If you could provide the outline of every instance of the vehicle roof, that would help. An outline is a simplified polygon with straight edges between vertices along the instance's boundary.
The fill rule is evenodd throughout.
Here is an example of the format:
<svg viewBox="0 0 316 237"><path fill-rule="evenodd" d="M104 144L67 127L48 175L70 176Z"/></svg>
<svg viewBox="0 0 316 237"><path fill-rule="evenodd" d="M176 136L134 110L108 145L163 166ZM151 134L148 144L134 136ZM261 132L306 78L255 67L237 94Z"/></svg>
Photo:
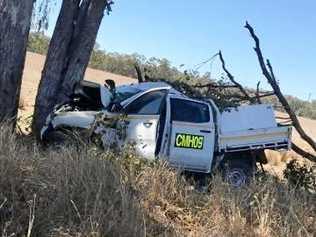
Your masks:
<svg viewBox="0 0 316 237"><path fill-rule="evenodd" d="M168 89L170 93L179 95L183 95L182 93L178 91L173 88L172 87L172 86L165 82L141 82L143 83L138 83L126 85L119 86L118 88L132 88L137 89L142 91L146 91L154 89Z"/></svg>

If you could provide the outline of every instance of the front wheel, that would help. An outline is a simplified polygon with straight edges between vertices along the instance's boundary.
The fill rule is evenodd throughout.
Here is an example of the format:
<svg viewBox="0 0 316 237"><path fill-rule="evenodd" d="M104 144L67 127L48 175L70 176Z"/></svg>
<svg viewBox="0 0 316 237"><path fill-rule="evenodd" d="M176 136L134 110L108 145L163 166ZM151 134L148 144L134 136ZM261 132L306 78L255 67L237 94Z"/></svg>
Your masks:
<svg viewBox="0 0 316 237"><path fill-rule="evenodd" d="M68 147L73 147L80 148L82 144L82 142L79 138L79 135L76 133L72 131L64 130L56 130L48 133L45 138L45 144L49 146L51 146L55 148Z"/></svg>

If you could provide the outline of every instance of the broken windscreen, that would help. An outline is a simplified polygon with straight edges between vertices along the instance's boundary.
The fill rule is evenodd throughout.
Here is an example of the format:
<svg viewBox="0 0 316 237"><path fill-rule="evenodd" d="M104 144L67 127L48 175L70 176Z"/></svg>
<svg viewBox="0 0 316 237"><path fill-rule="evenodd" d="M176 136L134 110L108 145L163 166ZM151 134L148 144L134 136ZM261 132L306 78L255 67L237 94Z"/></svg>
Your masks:
<svg viewBox="0 0 316 237"><path fill-rule="evenodd" d="M137 88L133 87L131 87L123 86L121 87L116 88L114 99L114 103L120 103L125 100L143 91Z"/></svg>

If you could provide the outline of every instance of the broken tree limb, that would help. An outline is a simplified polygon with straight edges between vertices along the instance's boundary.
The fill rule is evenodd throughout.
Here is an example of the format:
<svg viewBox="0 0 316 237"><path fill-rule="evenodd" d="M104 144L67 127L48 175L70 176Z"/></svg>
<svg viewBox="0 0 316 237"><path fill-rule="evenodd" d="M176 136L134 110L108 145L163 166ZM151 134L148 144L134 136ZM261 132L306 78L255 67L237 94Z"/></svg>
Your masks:
<svg viewBox="0 0 316 237"><path fill-rule="evenodd" d="M192 87L199 88L208 88L206 87L213 88L224 88L222 89L227 88L237 88L237 86L235 85L220 85L212 83L209 83L207 84L202 85L198 84L197 84Z"/></svg>
<svg viewBox="0 0 316 237"><path fill-rule="evenodd" d="M140 67L137 63L135 63L134 67L136 71L137 75L138 82L140 83L145 82L145 78Z"/></svg>
<svg viewBox="0 0 316 237"><path fill-rule="evenodd" d="M282 93L274 74L272 65L271 64L269 60L267 60L267 67L260 47L260 43L259 39L255 33L253 28L246 22L245 28L248 30L251 36L255 42L255 46L254 49L257 55L260 66L263 74L272 88L283 107L288 114L292 121L293 125L299 134L301 138L305 141L316 151L316 144L314 140L309 136L306 133L302 127L296 115L292 109L291 108L287 100Z"/></svg>
<svg viewBox="0 0 316 237"><path fill-rule="evenodd" d="M260 91L260 81L258 81L256 91L256 98L258 103L261 104L262 104L262 103L261 99L259 95Z"/></svg>
<svg viewBox="0 0 316 237"><path fill-rule="evenodd" d="M285 120L289 120L291 118L288 117L276 116L276 119Z"/></svg>
<svg viewBox="0 0 316 237"><path fill-rule="evenodd" d="M292 142L292 147L293 151L294 151L298 154L307 159L313 162L316 162L316 156L315 156L310 153L305 151Z"/></svg>
<svg viewBox="0 0 316 237"><path fill-rule="evenodd" d="M236 86L247 99L252 103L254 102L254 100L247 92L243 87L241 84L240 84L235 80L233 75L227 70L224 58L223 59L222 53L220 50L218 54L222 65L222 68L228 77L231 82Z"/></svg>
<svg viewBox="0 0 316 237"><path fill-rule="evenodd" d="M275 95L275 93L273 92L269 93L259 95L260 98L267 97Z"/></svg>
<svg viewBox="0 0 316 237"><path fill-rule="evenodd" d="M275 93L270 92L272 93L260 94L262 95L256 93L255 97L252 97L253 100L258 100L256 101L260 104L262 104L261 98L267 97L275 95Z"/></svg>

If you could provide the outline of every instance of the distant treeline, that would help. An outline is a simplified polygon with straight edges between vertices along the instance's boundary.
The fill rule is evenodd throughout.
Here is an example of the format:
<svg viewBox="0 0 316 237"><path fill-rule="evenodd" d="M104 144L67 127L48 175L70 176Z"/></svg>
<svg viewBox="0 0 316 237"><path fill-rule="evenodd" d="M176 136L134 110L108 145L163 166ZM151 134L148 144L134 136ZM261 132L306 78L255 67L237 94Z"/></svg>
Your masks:
<svg viewBox="0 0 316 237"><path fill-rule="evenodd" d="M124 54L108 52L101 50L97 43L91 56L89 67L125 76L136 78L137 75L134 67L135 63L139 64L142 68L146 68L146 72L150 77L157 78L165 78L169 80L177 80L198 79L204 81L211 80L209 74L200 75L198 72L192 71L187 71L183 72L171 65L170 60L153 57L151 58L146 58L145 56L134 53L135 54ZM293 96L287 96L288 101L297 115L314 119L316 119L316 100L310 101L305 101ZM29 38L28 51L45 55L47 54L50 38L40 33L31 33ZM274 104L278 110L282 111L282 110L275 97L268 97L263 101Z"/></svg>

